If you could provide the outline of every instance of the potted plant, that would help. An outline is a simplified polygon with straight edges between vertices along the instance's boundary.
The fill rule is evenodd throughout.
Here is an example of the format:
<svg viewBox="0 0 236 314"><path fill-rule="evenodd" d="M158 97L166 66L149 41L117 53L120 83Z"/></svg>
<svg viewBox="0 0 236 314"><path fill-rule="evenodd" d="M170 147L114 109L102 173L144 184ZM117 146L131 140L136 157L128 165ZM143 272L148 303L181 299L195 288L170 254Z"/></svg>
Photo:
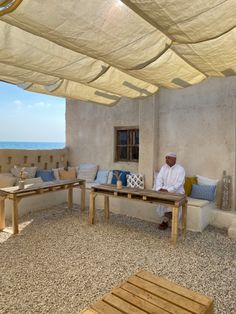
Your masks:
<svg viewBox="0 0 236 314"><path fill-rule="evenodd" d="M116 185L117 185L117 189L122 189L122 181L120 180L122 173L118 174L120 173L117 171L115 172L114 173L114 174L117 180Z"/></svg>

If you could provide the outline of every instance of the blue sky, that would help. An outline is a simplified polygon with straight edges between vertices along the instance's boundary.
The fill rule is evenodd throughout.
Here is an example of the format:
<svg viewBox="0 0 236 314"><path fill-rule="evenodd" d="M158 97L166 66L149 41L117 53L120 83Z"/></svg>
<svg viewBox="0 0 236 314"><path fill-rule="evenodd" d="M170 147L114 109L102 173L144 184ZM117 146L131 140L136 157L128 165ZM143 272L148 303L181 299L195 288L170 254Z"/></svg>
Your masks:
<svg viewBox="0 0 236 314"><path fill-rule="evenodd" d="M0 141L25 141L58 142L65 142L65 99L57 97L25 91L22 89L14 85L1 82L0 83Z"/></svg>

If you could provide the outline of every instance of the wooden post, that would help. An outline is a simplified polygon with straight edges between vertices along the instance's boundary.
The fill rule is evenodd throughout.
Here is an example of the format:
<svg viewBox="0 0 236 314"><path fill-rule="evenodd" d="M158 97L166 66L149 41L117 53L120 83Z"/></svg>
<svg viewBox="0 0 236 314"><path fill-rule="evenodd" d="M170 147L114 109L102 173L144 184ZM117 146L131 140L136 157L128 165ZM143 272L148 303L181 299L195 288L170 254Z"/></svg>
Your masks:
<svg viewBox="0 0 236 314"><path fill-rule="evenodd" d="M172 225L171 234L172 234L171 238L174 246L176 246L178 233L178 218L179 208L177 207L172 207Z"/></svg>
<svg viewBox="0 0 236 314"><path fill-rule="evenodd" d="M108 221L109 219L109 196L104 195L104 206L105 220Z"/></svg>
<svg viewBox="0 0 236 314"><path fill-rule="evenodd" d="M80 206L81 210L85 210L85 182L82 182L80 187L81 189L81 199Z"/></svg>
<svg viewBox="0 0 236 314"><path fill-rule="evenodd" d="M182 236L184 240L186 238L186 234L187 218L187 198L186 200L182 207Z"/></svg>
<svg viewBox="0 0 236 314"><path fill-rule="evenodd" d="M5 200L6 199L2 198L0 200L0 231L2 231L5 227Z"/></svg>
<svg viewBox="0 0 236 314"><path fill-rule="evenodd" d="M69 188L68 189L68 209L72 210L73 204L73 188L71 187Z"/></svg>
<svg viewBox="0 0 236 314"><path fill-rule="evenodd" d="M94 224L95 207L95 195L93 191L91 191L90 194L89 212L89 222L90 224Z"/></svg>
<svg viewBox="0 0 236 314"><path fill-rule="evenodd" d="M18 222L18 202L20 201L18 201L16 196L14 194L13 198L13 202L12 215L12 222L13 234L17 234L19 233Z"/></svg>

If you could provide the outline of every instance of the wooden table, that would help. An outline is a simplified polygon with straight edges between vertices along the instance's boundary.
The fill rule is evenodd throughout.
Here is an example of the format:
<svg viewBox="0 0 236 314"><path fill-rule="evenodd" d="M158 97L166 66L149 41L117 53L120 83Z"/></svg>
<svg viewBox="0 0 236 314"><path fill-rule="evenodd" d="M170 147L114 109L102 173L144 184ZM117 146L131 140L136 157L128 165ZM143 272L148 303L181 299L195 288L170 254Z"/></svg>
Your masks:
<svg viewBox="0 0 236 314"><path fill-rule="evenodd" d="M144 271L142 271L131 277L117 288L113 289L110 293L106 294L103 298L79 313L88 314L145 314L147 313L156 314L209 314L213 313L213 299L178 285L164 278L155 276L151 273Z"/></svg>
<svg viewBox="0 0 236 314"><path fill-rule="evenodd" d="M159 192L151 190L132 188L123 187L122 189L117 189L115 185L104 184L106 185L97 185L92 188L90 194L89 219L89 224L94 224L95 208L95 197L99 194L104 195L104 203L105 219L108 220L109 218L109 197L116 197L125 199L130 200L134 200L151 203L155 203L168 205L172 210L172 219L171 236L171 240L175 246L177 242L178 232L178 225L179 209L182 205L182 230L183 238L187 237L186 236L187 206L187 198L185 195L181 194L166 192Z"/></svg>
<svg viewBox="0 0 236 314"><path fill-rule="evenodd" d="M49 193L62 190L68 190L68 208L71 209L73 204L73 188L77 187L81 187L81 209L85 209L85 180L76 179L74 180L60 180L53 182L46 182L39 185L37 184L29 184L23 189L19 189L18 186L3 188L0 189L0 231L3 231L5 227L5 200L9 199L13 201L12 216L12 222L13 234L19 233L18 222L18 205L20 201L24 198L42 194Z"/></svg>

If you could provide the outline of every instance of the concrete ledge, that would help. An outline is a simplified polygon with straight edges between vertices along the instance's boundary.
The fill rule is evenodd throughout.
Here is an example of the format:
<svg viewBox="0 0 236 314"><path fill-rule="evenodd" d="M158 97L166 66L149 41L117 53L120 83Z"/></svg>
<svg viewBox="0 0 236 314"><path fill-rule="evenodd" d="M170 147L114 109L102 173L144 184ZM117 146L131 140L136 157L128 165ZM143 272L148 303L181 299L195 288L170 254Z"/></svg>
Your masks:
<svg viewBox="0 0 236 314"><path fill-rule="evenodd" d="M231 239L232 238L236 239L236 226L234 227L230 227L228 230L228 235Z"/></svg>
<svg viewBox="0 0 236 314"><path fill-rule="evenodd" d="M229 228L231 225L234 218L235 220L236 216L236 211L226 211L218 209L213 209L211 212L210 220L210 224L217 227L222 228Z"/></svg>
<svg viewBox="0 0 236 314"><path fill-rule="evenodd" d="M228 230L228 236L231 238L236 238L236 218L233 218L232 222Z"/></svg>

